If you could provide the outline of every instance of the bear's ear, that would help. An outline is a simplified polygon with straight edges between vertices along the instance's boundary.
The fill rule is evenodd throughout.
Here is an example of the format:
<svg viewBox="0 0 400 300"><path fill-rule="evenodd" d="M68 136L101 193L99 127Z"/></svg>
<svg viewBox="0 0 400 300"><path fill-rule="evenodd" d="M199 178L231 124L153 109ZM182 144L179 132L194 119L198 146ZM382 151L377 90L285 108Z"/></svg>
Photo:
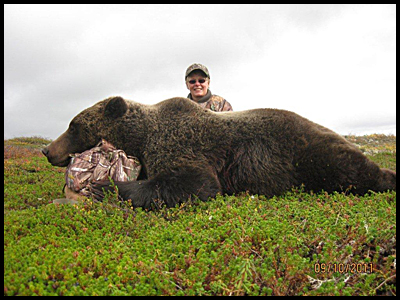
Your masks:
<svg viewBox="0 0 400 300"><path fill-rule="evenodd" d="M104 116L113 118L117 118L123 116L126 112L128 109L128 105L126 101L121 97L112 97L107 103L105 107L104 114Z"/></svg>

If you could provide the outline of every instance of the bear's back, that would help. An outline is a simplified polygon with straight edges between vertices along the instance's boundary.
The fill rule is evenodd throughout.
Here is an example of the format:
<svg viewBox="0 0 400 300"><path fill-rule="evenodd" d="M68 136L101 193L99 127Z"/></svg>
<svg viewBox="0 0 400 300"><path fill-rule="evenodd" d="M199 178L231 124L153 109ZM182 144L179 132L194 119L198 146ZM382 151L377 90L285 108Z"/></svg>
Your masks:
<svg viewBox="0 0 400 300"><path fill-rule="evenodd" d="M227 136L234 140L240 140L257 137L263 139L263 137L279 136L282 137L286 135L293 137L293 133L298 132L305 132L317 130L333 133L333 132L300 116L293 112L285 110L266 108L261 108L241 111L215 112L201 107L187 98L176 97L178 98L171 98L150 106L150 110L156 112L159 125L174 126L182 130L192 130L208 134L212 134L223 137Z"/></svg>

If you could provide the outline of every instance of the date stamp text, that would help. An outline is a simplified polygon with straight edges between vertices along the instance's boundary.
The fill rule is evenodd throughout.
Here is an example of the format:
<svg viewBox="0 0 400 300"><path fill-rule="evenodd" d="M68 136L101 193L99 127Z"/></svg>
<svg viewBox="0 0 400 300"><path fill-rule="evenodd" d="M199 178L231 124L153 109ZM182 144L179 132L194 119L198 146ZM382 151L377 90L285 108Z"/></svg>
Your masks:
<svg viewBox="0 0 400 300"><path fill-rule="evenodd" d="M351 274L358 273L372 273L373 271L373 264L371 263L317 263L315 264L314 265L314 269L315 273L353 273Z"/></svg>

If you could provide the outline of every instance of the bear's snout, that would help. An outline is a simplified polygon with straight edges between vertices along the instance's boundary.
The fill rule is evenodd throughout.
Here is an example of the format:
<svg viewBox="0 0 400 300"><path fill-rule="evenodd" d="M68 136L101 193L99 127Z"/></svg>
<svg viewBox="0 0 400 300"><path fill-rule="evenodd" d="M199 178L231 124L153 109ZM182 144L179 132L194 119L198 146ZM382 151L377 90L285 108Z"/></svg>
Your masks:
<svg viewBox="0 0 400 300"><path fill-rule="evenodd" d="M43 154L47 159L53 166L58 166L62 167L67 166L70 160L69 154L67 153L61 153L61 154L54 149L54 148L55 147L50 145L41 149L41 151Z"/></svg>
<svg viewBox="0 0 400 300"><path fill-rule="evenodd" d="M47 158L48 156L49 151L47 147L46 147L42 149L41 150L41 151Z"/></svg>

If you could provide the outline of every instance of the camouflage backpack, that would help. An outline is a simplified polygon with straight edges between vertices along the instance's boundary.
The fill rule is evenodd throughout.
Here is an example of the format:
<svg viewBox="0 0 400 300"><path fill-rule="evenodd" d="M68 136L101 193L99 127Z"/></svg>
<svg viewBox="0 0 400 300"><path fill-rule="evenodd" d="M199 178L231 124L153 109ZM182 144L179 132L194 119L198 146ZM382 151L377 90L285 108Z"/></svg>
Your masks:
<svg viewBox="0 0 400 300"><path fill-rule="evenodd" d="M73 155L65 173L66 186L75 192L87 197L91 197L90 184L94 181L104 180L123 181L135 181L140 173L141 167L139 160L135 157L127 156L123 150L118 150L110 143L103 139L100 143L93 148L81 153L77 153Z"/></svg>

